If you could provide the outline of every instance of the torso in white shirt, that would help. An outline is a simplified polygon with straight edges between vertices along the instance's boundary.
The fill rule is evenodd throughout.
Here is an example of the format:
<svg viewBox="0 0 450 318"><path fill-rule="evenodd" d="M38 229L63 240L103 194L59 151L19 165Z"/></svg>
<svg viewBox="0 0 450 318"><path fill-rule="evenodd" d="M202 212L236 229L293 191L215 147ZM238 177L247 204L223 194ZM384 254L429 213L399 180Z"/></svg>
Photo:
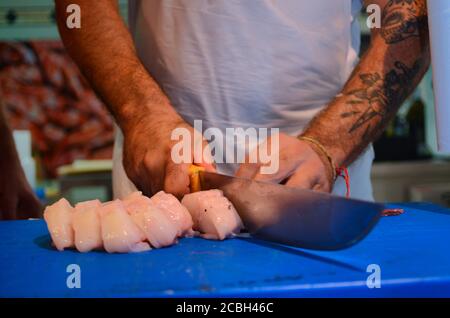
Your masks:
<svg viewBox="0 0 450 318"><path fill-rule="evenodd" d="M195 119L202 119L204 128L215 127L222 129L235 127L278 128L283 132L297 136L315 115L340 91L358 60L360 32L356 16L361 8L360 0L133 0L129 0L129 25L140 58L147 69L171 100L172 104L185 120L192 124ZM349 168L353 197L371 200L370 170L374 152L371 147ZM115 174L115 189L118 194L128 191L124 183L125 176L123 172ZM345 194L344 180L337 180L333 193L341 195ZM221 172L232 174L237 165L223 164L218 166ZM121 149L119 139L115 155L120 157Z"/></svg>

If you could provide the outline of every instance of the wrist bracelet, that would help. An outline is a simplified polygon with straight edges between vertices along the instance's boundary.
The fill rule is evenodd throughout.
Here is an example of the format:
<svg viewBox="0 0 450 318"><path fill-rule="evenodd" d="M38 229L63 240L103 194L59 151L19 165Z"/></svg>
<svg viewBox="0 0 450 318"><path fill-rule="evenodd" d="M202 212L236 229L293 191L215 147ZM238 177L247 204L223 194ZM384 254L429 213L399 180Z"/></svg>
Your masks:
<svg viewBox="0 0 450 318"><path fill-rule="evenodd" d="M346 189L346 197L349 198L350 196L350 178L348 170L346 167L339 168L336 166L332 157L323 145L318 141L310 137L303 136L299 136L298 139L313 144L318 147L323 154L325 155L329 162L332 168L333 180L334 183L339 175L340 176L344 178Z"/></svg>
<svg viewBox="0 0 450 318"><path fill-rule="evenodd" d="M330 165L331 165L332 174L332 178L333 182L337 179L336 166L333 159L329 153L323 145L318 141L312 138L304 136L299 136L298 139L313 144L318 147L328 160Z"/></svg>

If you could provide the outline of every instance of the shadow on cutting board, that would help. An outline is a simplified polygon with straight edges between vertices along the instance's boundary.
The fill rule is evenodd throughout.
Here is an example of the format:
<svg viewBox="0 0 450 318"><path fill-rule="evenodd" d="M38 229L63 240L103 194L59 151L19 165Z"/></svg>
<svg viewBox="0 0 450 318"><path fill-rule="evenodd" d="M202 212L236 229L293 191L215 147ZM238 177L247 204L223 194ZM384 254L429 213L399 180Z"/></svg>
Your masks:
<svg viewBox="0 0 450 318"><path fill-rule="evenodd" d="M47 235L43 235L38 237L33 240L33 243L37 245L38 247L43 249L50 250L57 253L61 253L62 252L58 251L52 243L51 237L48 233ZM102 250L92 250L94 251L90 251L90 253L106 253ZM75 252L77 251L73 248L69 248L64 250L64 252L69 252L67 251Z"/></svg>
<svg viewBox="0 0 450 318"><path fill-rule="evenodd" d="M48 250L55 250L51 243L51 239L50 235L46 234L48 235L43 235L38 237L33 240L33 243L40 247L41 248Z"/></svg>
<svg viewBox="0 0 450 318"><path fill-rule="evenodd" d="M278 250L279 251L306 258L322 262L343 268L358 272L366 272L366 269L361 268L339 261L327 257L316 255L301 249L287 246L276 243L261 240L249 237L239 237L235 239L237 239L245 241L249 243Z"/></svg>

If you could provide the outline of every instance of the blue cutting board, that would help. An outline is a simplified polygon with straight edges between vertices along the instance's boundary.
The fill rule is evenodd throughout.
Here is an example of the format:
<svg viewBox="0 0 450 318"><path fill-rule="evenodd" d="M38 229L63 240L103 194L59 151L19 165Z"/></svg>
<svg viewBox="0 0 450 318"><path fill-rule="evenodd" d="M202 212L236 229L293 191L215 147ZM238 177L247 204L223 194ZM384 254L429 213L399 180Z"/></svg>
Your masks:
<svg viewBox="0 0 450 318"><path fill-rule="evenodd" d="M304 250L262 242L252 239L231 239L223 242L209 241L197 238L181 240L177 246L136 254L109 254L102 252L94 252L83 254L73 251L58 252L51 247L44 221L20 221L0 222L0 297L208 297L228 296L247 297L326 297L330 296L347 297L365 297L450 296L450 211L431 205L406 205L406 213L400 216L383 218L370 235L359 244L346 250L335 252L321 252ZM365 283L370 274L366 270L370 264L380 265L381 288L369 289ZM66 281L69 275L66 271L69 264L79 264L81 288L67 288Z"/></svg>

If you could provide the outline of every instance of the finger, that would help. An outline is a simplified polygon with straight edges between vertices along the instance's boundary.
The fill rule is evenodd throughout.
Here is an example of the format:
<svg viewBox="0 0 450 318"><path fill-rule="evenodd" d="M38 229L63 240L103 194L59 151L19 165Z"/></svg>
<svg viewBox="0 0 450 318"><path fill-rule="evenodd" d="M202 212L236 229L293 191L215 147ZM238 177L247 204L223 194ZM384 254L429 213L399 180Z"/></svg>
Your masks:
<svg viewBox="0 0 450 318"><path fill-rule="evenodd" d="M148 188L147 187L145 183L145 176L144 178L145 171L143 162L141 162L141 164L136 167L129 159L128 153L131 153L129 152L123 151L122 158L122 166L124 170L125 174L134 186L140 191L145 192L144 189Z"/></svg>
<svg viewBox="0 0 450 318"><path fill-rule="evenodd" d="M262 149L267 148L270 143L271 138L267 138L264 142L257 146L251 151L247 154L244 165L243 163L237 172L237 176L248 178L258 181L273 182L278 183L287 177L290 176L291 172L295 171L295 167L292 168L288 167L292 164L287 165L280 161L280 156L278 155L277 161L275 166L273 161L268 162L263 160L260 153ZM271 154L271 151L267 152Z"/></svg>
<svg viewBox="0 0 450 318"><path fill-rule="evenodd" d="M287 186L313 190L321 192L330 192L331 190L327 178L317 173L317 169L312 169L314 168L309 169L306 166L299 169L289 178L285 184Z"/></svg>
<svg viewBox="0 0 450 318"><path fill-rule="evenodd" d="M171 161L169 161L166 166L166 170L164 184L164 189L165 191L174 195L179 198L182 198L186 194L190 192L190 187L189 170L190 164L176 164Z"/></svg>
<svg viewBox="0 0 450 318"><path fill-rule="evenodd" d="M299 169L289 178L285 185L289 187L292 187L306 189L313 189L317 183L316 180L316 176L314 172L306 169Z"/></svg>
<svg viewBox="0 0 450 318"><path fill-rule="evenodd" d="M258 172L253 178L253 179L257 181L268 182L279 183L291 177L295 172L298 166L293 163L281 162L280 165L279 169L274 173L262 173L262 169L260 168Z"/></svg>
<svg viewBox="0 0 450 318"><path fill-rule="evenodd" d="M194 152L194 156L193 161L196 165L203 167L207 171L212 172L216 172L216 168L215 164L209 145L207 141L203 140L202 142L202 146L203 152L202 150L201 155L199 150L195 150Z"/></svg>
<svg viewBox="0 0 450 318"><path fill-rule="evenodd" d="M248 163L243 163L245 164L241 164L237 172L236 171L236 176L239 177L249 179L254 179L254 178L258 173L261 165L253 163L252 164Z"/></svg>
<svg viewBox="0 0 450 318"><path fill-rule="evenodd" d="M195 164L201 167L205 168L206 171L211 172L216 172L216 168L215 164L209 164L201 163L197 163Z"/></svg>
<svg viewBox="0 0 450 318"><path fill-rule="evenodd" d="M292 160L291 158L283 156L280 154L276 160L268 163L261 164L258 171L256 175L252 178L257 181L279 183L287 179L293 175L298 168L301 163L301 160Z"/></svg>
<svg viewBox="0 0 450 318"><path fill-rule="evenodd" d="M158 163L158 159L150 155L146 155L144 158L144 161L140 168L141 172L137 179L142 179L140 184L142 185L141 190L144 195L151 196L164 189L165 172L165 168L163 164ZM161 158L159 162L163 162L162 158Z"/></svg>
<svg viewBox="0 0 450 318"><path fill-rule="evenodd" d="M241 163L235 175L238 177L249 179L253 179L259 172L260 168L260 162L259 164L257 153L258 155L258 146L256 146L246 154L244 163Z"/></svg>
<svg viewBox="0 0 450 318"><path fill-rule="evenodd" d="M325 183L320 182L316 184L315 184L312 189L315 191L328 193L332 190L324 184Z"/></svg>
<svg viewBox="0 0 450 318"><path fill-rule="evenodd" d="M123 159L123 165L125 172L126 175L129 179L135 186L137 190L141 191L145 194L149 192L150 190L150 185L147 181L145 165L142 163L136 170L127 165Z"/></svg>
<svg viewBox="0 0 450 318"><path fill-rule="evenodd" d="M332 184L330 184L330 182L327 177L322 177L324 178L318 178L317 183L314 187L313 190L321 192L327 192L327 193L331 192L332 188Z"/></svg>
<svg viewBox="0 0 450 318"><path fill-rule="evenodd" d="M202 155L201 160L198 160L198 156L194 156L194 163L199 166L205 168L206 171L212 172L216 172L216 164L214 161L213 154L212 156L211 149L207 141L203 139L203 151Z"/></svg>

